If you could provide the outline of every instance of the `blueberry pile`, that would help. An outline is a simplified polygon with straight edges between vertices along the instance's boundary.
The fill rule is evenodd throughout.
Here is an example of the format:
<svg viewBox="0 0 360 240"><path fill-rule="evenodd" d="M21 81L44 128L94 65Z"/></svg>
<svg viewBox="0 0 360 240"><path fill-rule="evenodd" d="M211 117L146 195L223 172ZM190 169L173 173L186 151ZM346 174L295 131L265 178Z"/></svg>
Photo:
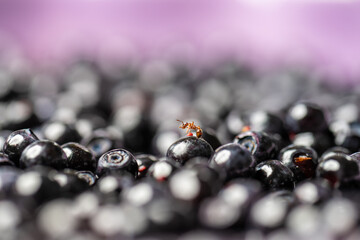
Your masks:
<svg viewBox="0 0 360 240"><path fill-rule="evenodd" d="M181 240L202 239L360 239L360 118L358 89L333 88L296 71L286 71L263 77L243 68L229 64L206 71L193 71L183 66L174 66L162 61L153 61L142 66L107 70L93 63L85 62L74 63L59 74L25 72L16 74L8 69L1 69L0 114L0 239L57 239L95 239L177 239ZM178 119L182 119L182 124L194 122L198 128L189 129L188 133L179 127Z"/></svg>

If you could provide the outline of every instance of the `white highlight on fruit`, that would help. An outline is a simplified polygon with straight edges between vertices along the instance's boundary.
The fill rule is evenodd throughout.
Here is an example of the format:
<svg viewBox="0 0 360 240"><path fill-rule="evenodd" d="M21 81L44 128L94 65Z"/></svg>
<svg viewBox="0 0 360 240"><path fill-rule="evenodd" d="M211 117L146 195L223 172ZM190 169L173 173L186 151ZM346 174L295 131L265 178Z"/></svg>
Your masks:
<svg viewBox="0 0 360 240"><path fill-rule="evenodd" d="M216 153L216 156L214 158L215 162L219 165L221 165L225 163L229 160L229 158L231 155L231 151L225 149L223 150L222 150Z"/></svg>
<svg viewBox="0 0 360 240"><path fill-rule="evenodd" d="M306 133L298 133L295 137L294 141L293 142L295 145L310 146L314 144L315 143L314 140L313 134L308 132L304 132Z"/></svg>
<svg viewBox="0 0 360 240"><path fill-rule="evenodd" d="M9 145L14 146L20 144L24 139L25 138L21 135L19 134L15 136L10 139L9 144Z"/></svg>
<svg viewBox="0 0 360 240"><path fill-rule="evenodd" d="M38 145L34 145L32 146L26 150L26 157L31 159L35 158L40 154L42 150L42 146Z"/></svg>
<svg viewBox="0 0 360 240"><path fill-rule="evenodd" d="M334 160L327 160L329 161L325 161L323 164L324 169L326 169L328 171L338 171L340 169L340 165L338 161Z"/></svg>
<svg viewBox="0 0 360 240"><path fill-rule="evenodd" d="M40 188L42 180L40 174L36 172L29 172L21 175L17 180L15 186L16 190L20 195L27 196L31 195L37 191Z"/></svg>
<svg viewBox="0 0 360 240"><path fill-rule="evenodd" d="M260 225L264 227L275 227L280 225L285 216L286 212L286 207L285 207L283 202L279 199L267 197L266 197L256 202L251 211L251 217L253 221Z"/></svg>
<svg viewBox="0 0 360 240"><path fill-rule="evenodd" d="M72 155L72 151L68 148L63 148L63 150L67 157L68 158Z"/></svg>
<svg viewBox="0 0 360 240"><path fill-rule="evenodd" d="M76 218L72 215L71 208L71 202L63 199L59 199L51 202L45 205L40 211L37 219L39 227L49 236L55 237L64 237L66 236L75 230L77 224Z"/></svg>
<svg viewBox="0 0 360 240"><path fill-rule="evenodd" d="M200 215L204 215L199 219L207 226L215 228L220 229L226 228L232 225L237 219L241 211L241 210L230 205L226 202L220 198L215 198L205 203L200 211Z"/></svg>
<svg viewBox="0 0 360 240"><path fill-rule="evenodd" d="M101 192L106 194L114 191L117 187L118 186L116 178L111 176L107 176L103 178L102 179L99 183L99 188Z"/></svg>
<svg viewBox="0 0 360 240"><path fill-rule="evenodd" d="M299 120L303 119L306 116L307 112L307 107L303 104L299 104L295 106L290 110L290 114L294 119Z"/></svg>
<svg viewBox="0 0 360 240"><path fill-rule="evenodd" d="M349 200L343 199L332 199L324 206L322 214L327 228L332 232L336 234L341 234L346 233L353 228L357 221L357 210L353 204Z"/></svg>
<svg viewBox="0 0 360 240"><path fill-rule="evenodd" d="M169 182L169 186L172 193L175 197L184 200L191 200L197 197L200 191L200 182L196 175L196 172L192 170L184 170L179 172L172 177Z"/></svg>
<svg viewBox="0 0 360 240"><path fill-rule="evenodd" d="M60 123L55 122L47 126L45 130L45 134L46 138L52 140L57 140L63 133L64 135L65 130L66 130L64 125Z"/></svg>
<svg viewBox="0 0 360 240"><path fill-rule="evenodd" d="M175 145L173 149L174 154L178 156L181 155L183 155L185 152L186 154L188 143L184 141L182 142L181 142Z"/></svg>
<svg viewBox="0 0 360 240"><path fill-rule="evenodd" d="M165 177L168 177L172 171L172 168L170 164L166 162L158 162L155 167L154 169L153 176L158 179Z"/></svg>
<svg viewBox="0 0 360 240"><path fill-rule="evenodd" d="M75 199L72 212L75 216L80 217L90 217L94 215L99 207L99 200L97 196L93 193L89 192L85 192L80 195Z"/></svg>
<svg viewBox="0 0 360 240"><path fill-rule="evenodd" d="M173 142L175 142L179 137L177 136L179 135L174 132L165 132L161 134L160 134L158 138L157 137L156 145L159 150L162 154L162 155L166 155L167 150Z"/></svg>
<svg viewBox="0 0 360 240"><path fill-rule="evenodd" d="M137 126L141 119L141 111L138 107L130 106L125 106L117 111L115 115L115 122L125 131L129 131L135 127L136 126Z"/></svg>
<svg viewBox="0 0 360 240"><path fill-rule="evenodd" d="M127 224L127 218L122 210L119 206L107 205L102 207L99 210L91 220L90 224L93 229L97 232L103 235L108 236L112 236L122 231L125 224Z"/></svg>
<svg viewBox="0 0 360 240"><path fill-rule="evenodd" d="M262 170L266 173L266 177L268 177L273 173L273 169L269 166L267 165L265 165L261 167L261 171Z"/></svg>
<svg viewBox="0 0 360 240"><path fill-rule="evenodd" d="M9 201L1 201L0 204L0 232L7 231L15 228L20 221L21 220L20 213L16 206L16 205Z"/></svg>
<svg viewBox="0 0 360 240"><path fill-rule="evenodd" d="M295 234L304 236L307 235L315 234L316 232L320 227L321 220L319 211L313 206L309 205L302 205L298 207L297 207L293 210L290 213L287 219L287 225L291 232L294 232Z"/></svg>
<svg viewBox="0 0 360 240"><path fill-rule="evenodd" d="M53 177L56 182L62 187L64 186L68 183L68 179L66 175L61 173L58 173Z"/></svg>
<svg viewBox="0 0 360 240"><path fill-rule="evenodd" d="M249 197L249 193L248 192L244 186L238 185L233 184L226 188L222 191L220 196L229 204L240 207L241 206L247 201Z"/></svg>
<svg viewBox="0 0 360 240"><path fill-rule="evenodd" d="M136 206L140 206L144 205L150 201L154 193L153 194L153 190L151 187L148 183L139 183L128 190L126 194L126 197L129 202Z"/></svg>
<svg viewBox="0 0 360 240"><path fill-rule="evenodd" d="M319 199L317 189L312 183L304 183L304 184L298 187L295 192L296 196L303 201L307 203L314 203Z"/></svg>
<svg viewBox="0 0 360 240"><path fill-rule="evenodd" d="M255 112L251 115L250 120L252 124L252 129L254 129L254 131L259 130L266 121L267 119L267 114L263 111L258 111L256 112Z"/></svg>

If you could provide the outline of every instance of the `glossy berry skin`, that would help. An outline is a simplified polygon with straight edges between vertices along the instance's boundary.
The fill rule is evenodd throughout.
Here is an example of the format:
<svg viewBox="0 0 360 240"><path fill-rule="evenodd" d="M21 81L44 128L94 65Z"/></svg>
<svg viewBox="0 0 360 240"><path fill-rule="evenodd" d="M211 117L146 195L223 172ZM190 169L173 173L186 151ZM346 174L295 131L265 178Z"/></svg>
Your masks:
<svg viewBox="0 0 360 240"><path fill-rule="evenodd" d="M295 181L298 182L307 178L311 178L315 176L317 164L318 159L317 154L313 148L301 146L291 145L281 150L279 156L279 160L286 166L294 173Z"/></svg>
<svg viewBox="0 0 360 240"><path fill-rule="evenodd" d="M277 160L269 160L261 163L256 166L254 176L255 178L262 182L263 186L266 190L292 190L294 187L294 175L292 171L281 162Z"/></svg>
<svg viewBox="0 0 360 240"><path fill-rule="evenodd" d="M82 145L78 143L71 142L65 144L61 146L67 157L67 167L72 169L79 170L87 170L92 171L94 172L96 168L97 162L92 152Z"/></svg>
<svg viewBox="0 0 360 240"><path fill-rule="evenodd" d="M321 159L317 168L317 177L323 178L328 180L333 187L338 187L342 183L344 183L353 179L359 174L359 167L357 161L348 155L341 153L329 153Z"/></svg>
<svg viewBox="0 0 360 240"><path fill-rule="evenodd" d="M22 153L26 147L35 142L39 140L37 136L29 129L22 129L13 132L8 136L4 144L3 149L4 153L8 155L10 160L14 162L16 166L19 166L19 160Z"/></svg>
<svg viewBox="0 0 360 240"><path fill-rule="evenodd" d="M334 137L332 133L328 130L323 130L325 131L313 132L304 132L296 134L293 139L293 144L297 145L301 145L313 148L319 155L335 145L334 141Z"/></svg>
<svg viewBox="0 0 360 240"><path fill-rule="evenodd" d="M118 136L113 135L111 134L107 131L103 129L99 129L95 131L94 130L93 134L82 141L82 145L86 146L89 150L93 152L94 155L97 159L109 150L123 147L122 139Z"/></svg>
<svg viewBox="0 0 360 240"><path fill-rule="evenodd" d="M138 178L141 178L146 176L148 170L152 164L158 161L158 158L152 155L148 154L141 154L135 156L138 166Z"/></svg>
<svg viewBox="0 0 360 240"><path fill-rule="evenodd" d="M210 158L214 151L210 144L203 139L192 136L188 137L182 138L173 143L168 149L166 156L171 159L183 165L190 159L196 157L203 157Z"/></svg>
<svg viewBox="0 0 360 240"><path fill-rule="evenodd" d="M6 154L2 152L0 152L0 167L5 166L15 166L14 162L12 162Z"/></svg>
<svg viewBox="0 0 360 240"><path fill-rule="evenodd" d="M296 133L303 132L317 132L325 130L327 127L327 123L324 112L321 108L315 104L309 103L297 103L290 107L287 113L286 119L286 123L289 128L290 132Z"/></svg>
<svg viewBox="0 0 360 240"><path fill-rule="evenodd" d="M275 158L278 152L278 145L275 139L263 132L248 131L246 132L240 133L240 134L236 136L233 142L239 144L249 150L255 158L256 162L259 163L263 161Z"/></svg>
<svg viewBox="0 0 360 240"><path fill-rule="evenodd" d="M57 169L63 169L67 167L67 158L65 153L62 149L61 146L54 142L46 140L42 140L33 143L28 146L21 155L20 160L20 168L28 168L37 165L41 165L51 167Z"/></svg>
<svg viewBox="0 0 360 240"><path fill-rule="evenodd" d="M252 172L255 165L255 160L251 153L245 148L239 144L235 143L230 143L220 147L216 149L214 155L210 158L209 166L219 170L223 170L226 172L226 176L227 180L239 177L244 177L249 176Z"/></svg>
<svg viewBox="0 0 360 240"><path fill-rule="evenodd" d="M129 151L122 149L115 149L104 153L100 158L96 169L96 173L99 177L105 174L119 172L128 172L134 176L136 178L138 175L138 165L135 158Z"/></svg>
<svg viewBox="0 0 360 240"><path fill-rule="evenodd" d="M75 174L79 179L84 181L85 182L90 186L92 186L96 183L97 179L94 173L90 171L76 171Z"/></svg>
<svg viewBox="0 0 360 240"><path fill-rule="evenodd" d="M165 181L179 168L179 164L171 159L163 158L160 159L149 168L147 175L148 176L154 179L159 182L161 182Z"/></svg>
<svg viewBox="0 0 360 240"><path fill-rule="evenodd" d="M76 130L74 126L58 121L56 122L52 122L45 125L42 130L44 138L53 141L57 142L58 144L62 144L70 142L79 142L81 139L81 137L77 130Z"/></svg>
<svg viewBox="0 0 360 240"><path fill-rule="evenodd" d="M319 204L324 202L329 199L332 195L332 190L331 186L328 181L327 181L323 179L313 179L311 180L307 180L300 183L296 186L294 190L294 194L298 202L305 204Z"/></svg>

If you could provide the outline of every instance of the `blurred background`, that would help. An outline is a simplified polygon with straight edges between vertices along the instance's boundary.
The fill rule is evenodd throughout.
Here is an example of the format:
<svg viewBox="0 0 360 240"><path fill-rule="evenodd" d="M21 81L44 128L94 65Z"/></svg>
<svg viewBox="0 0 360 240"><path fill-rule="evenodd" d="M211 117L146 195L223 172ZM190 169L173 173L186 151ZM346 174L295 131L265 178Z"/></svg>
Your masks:
<svg viewBox="0 0 360 240"><path fill-rule="evenodd" d="M103 0L49 1L43 0L19 1L1 0L0 5L0 57L2 64L20 64L19 56L33 67L43 70L58 70L75 60L87 58L109 68L119 64L138 65L150 59L163 60L180 63L192 67L209 67L229 60L255 69L259 72L272 71L287 67L310 71L317 76L326 80L343 84L356 84L359 78L360 32L360 3L356 1L250 1L243 0L233 1L197 0L190 1L168 0Z"/></svg>

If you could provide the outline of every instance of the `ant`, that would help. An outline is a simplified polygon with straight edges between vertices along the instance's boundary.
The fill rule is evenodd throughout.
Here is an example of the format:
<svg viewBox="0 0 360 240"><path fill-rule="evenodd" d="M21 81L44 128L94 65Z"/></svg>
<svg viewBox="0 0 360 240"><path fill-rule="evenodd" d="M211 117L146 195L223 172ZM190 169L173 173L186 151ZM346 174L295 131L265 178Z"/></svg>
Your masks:
<svg viewBox="0 0 360 240"><path fill-rule="evenodd" d="M190 136L192 136L192 132L191 134L190 130L194 130L196 131L196 135L198 139L199 138L202 136L203 132L201 128L200 127L195 125L194 122L184 122L180 120L176 120L179 122L181 122L181 125L178 127L182 129L187 129L186 133Z"/></svg>

